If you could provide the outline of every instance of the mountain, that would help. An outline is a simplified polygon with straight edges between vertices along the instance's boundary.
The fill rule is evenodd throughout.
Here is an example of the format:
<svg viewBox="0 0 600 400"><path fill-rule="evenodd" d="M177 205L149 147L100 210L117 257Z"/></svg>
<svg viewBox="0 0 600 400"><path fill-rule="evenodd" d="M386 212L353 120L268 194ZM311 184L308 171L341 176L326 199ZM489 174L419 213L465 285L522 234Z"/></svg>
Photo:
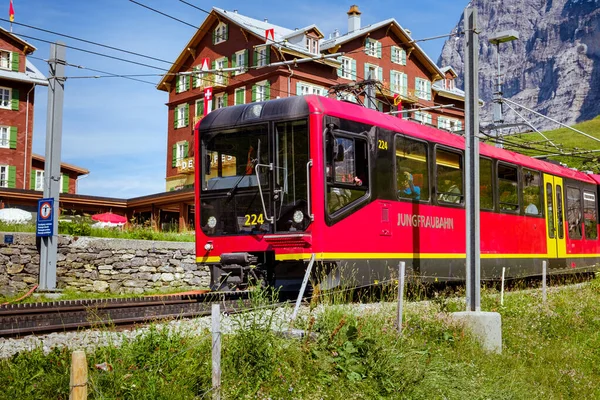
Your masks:
<svg viewBox="0 0 600 400"><path fill-rule="evenodd" d="M504 97L568 125L591 119L600 114L600 0L472 0L471 5L477 9L477 19L479 32L479 72L480 98L486 102L481 118L482 126L491 123L491 102L497 79L497 46L488 42L488 38L497 33L515 29L519 34L519 40L499 44L499 48ZM463 87L464 58L464 36L457 36L446 40L437 64L443 66L451 65L459 75L458 86ZM539 129L557 129L558 125L543 118L517 108L520 113ZM506 122L524 122L505 105L504 114ZM453 32L461 32L464 28L463 15Z"/></svg>

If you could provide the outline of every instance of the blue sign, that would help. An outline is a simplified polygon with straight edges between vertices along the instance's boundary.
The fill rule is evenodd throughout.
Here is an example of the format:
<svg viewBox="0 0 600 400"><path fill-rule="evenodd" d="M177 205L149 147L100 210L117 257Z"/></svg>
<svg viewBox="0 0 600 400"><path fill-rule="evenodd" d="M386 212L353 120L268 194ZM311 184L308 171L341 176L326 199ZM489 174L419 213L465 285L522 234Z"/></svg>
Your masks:
<svg viewBox="0 0 600 400"><path fill-rule="evenodd" d="M12 235L5 235L4 238L4 243L7 244L13 244L14 238L14 236Z"/></svg>
<svg viewBox="0 0 600 400"><path fill-rule="evenodd" d="M54 206L54 198L47 198L45 199L40 199L38 202L37 223L36 226L36 236L41 237L53 236L54 216L53 210Z"/></svg>

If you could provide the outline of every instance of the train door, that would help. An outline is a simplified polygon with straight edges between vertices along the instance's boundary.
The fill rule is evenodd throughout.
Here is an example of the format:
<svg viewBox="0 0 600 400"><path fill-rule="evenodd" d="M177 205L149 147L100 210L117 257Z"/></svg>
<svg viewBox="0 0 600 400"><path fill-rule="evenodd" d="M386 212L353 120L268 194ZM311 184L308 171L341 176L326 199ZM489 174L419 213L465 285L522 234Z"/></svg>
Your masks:
<svg viewBox="0 0 600 400"><path fill-rule="evenodd" d="M566 258L566 248L564 222L564 197L563 180L561 178L546 174L544 174L544 202L546 210L547 254L548 258Z"/></svg>

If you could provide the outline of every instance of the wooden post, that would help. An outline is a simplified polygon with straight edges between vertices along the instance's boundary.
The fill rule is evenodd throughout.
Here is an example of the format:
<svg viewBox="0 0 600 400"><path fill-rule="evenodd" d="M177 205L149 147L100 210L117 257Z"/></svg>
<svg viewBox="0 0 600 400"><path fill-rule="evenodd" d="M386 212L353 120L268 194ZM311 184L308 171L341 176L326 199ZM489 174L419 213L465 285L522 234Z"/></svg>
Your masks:
<svg viewBox="0 0 600 400"><path fill-rule="evenodd" d="M220 400L221 372L221 348L220 325L220 304L212 304L212 378L213 400Z"/></svg>
<svg viewBox="0 0 600 400"><path fill-rule="evenodd" d="M547 265L546 261L543 261L542 266L542 299L544 304L546 303L547 297L546 285L547 273Z"/></svg>
<svg viewBox="0 0 600 400"><path fill-rule="evenodd" d="M86 355L84 351L74 351L72 354L72 361L70 373L70 393L69 400L87 400L87 379L88 375Z"/></svg>
<svg viewBox="0 0 600 400"><path fill-rule="evenodd" d="M504 293L505 275L505 267L503 267L502 270L501 286L501 290L500 299L501 305L503 305L504 297Z"/></svg>

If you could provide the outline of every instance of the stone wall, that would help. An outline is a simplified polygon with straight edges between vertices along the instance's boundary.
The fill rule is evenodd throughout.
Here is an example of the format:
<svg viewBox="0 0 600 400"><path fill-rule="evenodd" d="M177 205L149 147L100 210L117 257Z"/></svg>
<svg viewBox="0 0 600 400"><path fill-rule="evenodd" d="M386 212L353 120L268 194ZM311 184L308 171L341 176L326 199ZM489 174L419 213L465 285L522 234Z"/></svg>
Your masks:
<svg viewBox="0 0 600 400"><path fill-rule="evenodd" d="M57 260L57 288L62 289L73 289L86 292L141 293L148 291L194 288L208 288L210 280L209 269L196 264L194 242L169 242L83 237L59 236ZM35 233L0 233L0 294L11 295L25 291L38 283L39 263L39 251L37 247ZM13 244L5 244L5 235L13 235Z"/></svg>

